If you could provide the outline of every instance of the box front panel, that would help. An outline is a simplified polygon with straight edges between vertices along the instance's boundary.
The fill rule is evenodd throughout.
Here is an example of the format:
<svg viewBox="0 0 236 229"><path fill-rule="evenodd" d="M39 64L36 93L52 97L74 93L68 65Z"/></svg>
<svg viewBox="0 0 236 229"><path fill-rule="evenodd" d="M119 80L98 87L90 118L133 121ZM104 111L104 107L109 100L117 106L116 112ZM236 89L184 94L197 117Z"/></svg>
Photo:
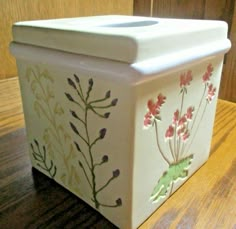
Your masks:
<svg viewBox="0 0 236 229"><path fill-rule="evenodd" d="M155 210L177 189L207 160L209 153L218 92L222 67L222 56L213 58L209 58L200 62L184 66L181 69L165 75L156 77L136 87L137 102L136 107L135 130L134 167L133 194L133 224L135 228L141 223Z"/></svg>
<svg viewBox="0 0 236 229"><path fill-rule="evenodd" d="M61 65L40 64L33 62L18 60L18 65L23 101L29 147L29 153L33 166L68 189L75 194L80 197L114 223L120 227L129 227L131 216L131 201L130 194L131 190L132 158L131 152L132 144L132 134L131 110L132 104L129 87L121 83L105 80L100 72L96 75L90 73L88 69L82 71L79 67L71 68Z"/></svg>

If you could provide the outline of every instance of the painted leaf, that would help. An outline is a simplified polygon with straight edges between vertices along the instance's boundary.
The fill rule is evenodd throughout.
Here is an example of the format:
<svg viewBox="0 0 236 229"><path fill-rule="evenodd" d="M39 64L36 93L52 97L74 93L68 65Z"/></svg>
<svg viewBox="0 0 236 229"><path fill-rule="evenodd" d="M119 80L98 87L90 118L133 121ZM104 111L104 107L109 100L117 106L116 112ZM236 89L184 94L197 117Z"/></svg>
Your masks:
<svg viewBox="0 0 236 229"><path fill-rule="evenodd" d="M35 139L34 140L34 144L33 143L29 144L31 145L32 155L34 158L36 162L36 165L46 172L52 178L54 178L56 174L57 170L56 164L55 166L53 162L53 161L49 159L48 161L47 157L47 153L45 145L40 147L40 146L39 142ZM34 146L35 143L36 147Z"/></svg>
<svg viewBox="0 0 236 229"><path fill-rule="evenodd" d="M43 98L41 94L39 93L35 93L35 96L37 100L43 100Z"/></svg>
<svg viewBox="0 0 236 229"><path fill-rule="evenodd" d="M172 183L173 182L177 181L177 180L186 178L188 175L188 169L192 161L193 157L193 155L191 155L183 159L176 163L171 164L169 167L169 168L162 176L158 181L157 185L155 186L150 198L154 203L159 201L162 197L165 197Z"/></svg>
<svg viewBox="0 0 236 229"><path fill-rule="evenodd" d="M47 94L47 98L48 100L55 97L54 92L50 86L48 84L46 88Z"/></svg>
<svg viewBox="0 0 236 229"><path fill-rule="evenodd" d="M54 113L60 115L64 114L64 111L61 105L57 102L55 105L54 109Z"/></svg>
<svg viewBox="0 0 236 229"><path fill-rule="evenodd" d="M46 144L48 144L50 141L50 136L48 132L48 128L45 128L43 136L43 138Z"/></svg>
<svg viewBox="0 0 236 229"><path fill-rule="evenodd" d="M46 79L47 79L52 83L54 83L54 80L51 76L47 70L45 70L42 72L42 76Z"/></svg>
<svg viewBox="0 0 236 229"><path fill-rule="evenodd" d="M45 109L42 105L42 104L37 101L35 101L34 104L34 109L37 114L39 117L39 119L41 114L42 114L46 117L48 117L47 110L45 110Z"/></svg>
<svg viewBox="0 0 236 229"><path fill-rule="evenodd" d="M31 86L31 89L34 94L35 94L37 87L37 82L34 80L33 80L30 86ZM27 75L27 77L28 77L28 76Z"/></svg>

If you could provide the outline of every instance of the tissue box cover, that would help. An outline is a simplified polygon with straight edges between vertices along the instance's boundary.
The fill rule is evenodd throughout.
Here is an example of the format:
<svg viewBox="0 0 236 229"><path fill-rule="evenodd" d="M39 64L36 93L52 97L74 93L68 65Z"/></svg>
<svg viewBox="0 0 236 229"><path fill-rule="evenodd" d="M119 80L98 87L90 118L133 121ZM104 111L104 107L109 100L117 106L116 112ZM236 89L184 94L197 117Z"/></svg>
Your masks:
<svg viewBox="0 0 236 229"><path fill-rule="evenodd" d="M136 228L146 219L208 159L217 98L224 55L231 46L227 36L227 24L219 21L167 19L112 15L104 16L20 22L13 25L13 40L10 51L16 56L24 110L30 158L34 167L66 188L82 199L120 228Z"/></svg>

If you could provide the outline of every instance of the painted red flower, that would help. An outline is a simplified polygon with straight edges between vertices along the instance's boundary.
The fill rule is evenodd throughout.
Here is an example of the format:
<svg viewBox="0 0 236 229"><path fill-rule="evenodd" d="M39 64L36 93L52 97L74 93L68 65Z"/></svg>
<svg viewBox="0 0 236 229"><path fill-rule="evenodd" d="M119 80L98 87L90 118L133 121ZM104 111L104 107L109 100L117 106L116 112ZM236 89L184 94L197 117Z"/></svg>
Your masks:
<svg viewBox="0 0 236 229"><path fill-rule="evenodd" d="M148 100L147 104L148 112L145 114L144 119L144 127L150 127L153 123L155 119L159 120L161 118L158 115L160 114L160 110L161 106L165 103L166 97L161 94L160 93L157 97L157 101L155 103L152 99Z"/></svg>
<svg viewBox="0 0 236 229"><path fill-rule="evenodd" d="M157 103L154 103L153 100L148 100L147 107L148 107L148 111L154 116L158 114L159 114L159 106L158 108Z"/></svg>
<svg viewBox="0 0 236 229"><path fill-rule="evenodd" d="M173 123L175 125L176 125L179 119L179 110L178 109L174 112Z"/></svg>
<svg viewBox="0 0 236 229"><path fill-rule="evenodd" d="M186 113L182 116L180 118L180 111L177 109L174 113L172 124L167 130L165 136L167 139L171 138L174 134L175 130L178 137L179 138L183 141L186 141L189 137L190 135L188 127L188 122L192 120L194 109L193 105L192 107L191 105L189 108L188 106Z"/></svg>
<svg viewBox="0 0 236 229"><path fill-rule="evenodd" d="M152 116L150 112L148 112L144 117L144 126L146 127L150 127L148 126L152 125Z"/></svg>
<svg viewBox="0 0 236 229"><path fill-rule="evenodd" d="M207 71L212 73L214 69L211 63L207 66Z"/></svg>
<svg viewBox="0 0 236 229"><path fill-rule="evenodd" d="M192 120L193 113L194 111L194 107L190 106L187 110L187 113L185 115L188 121Z"/></svg>
<svg viewBox="0 0 236 229"><path fill-rule="evenodd" d="M188 130L187 131L187 128L181 137L182 140L185 141L189 138L190 134Z"/></svg>
<svg viewBox="0 0 236 229"><path fill-rule="evenodd" d="M165 136L166 139L169 139L173 137L174 133L174 128L171 124L166 131Z"/></svg>
<svg viewBox="0 0 236 229"><path fill-rule="evenodd" d="M178 121L178 127L181 127L186 124L187 120L185 115L181 117Z"/></svg>
<svg viewBox="0 0 236 229"><path fill-rule="evenodd" d="M216 87L213 86L213 84L210 84L208 87L208 89L207 98L206 98L209 103L212 101L215 95L216 91Z"/></svg>
<svg viewBox="0 0 236 229"><path fill-rule="evenodd" d="M186 129L185 125L181 126L179 126L177 133L178 137L181 137L184 133Z"/></svg>
<svg viewBox="0 0 236 229"><path fill-rule="evenodd" d="M179 130L178 128L177 134L179 138L183 141L185 141L189 138L190 134L188 129L187 128L185 124L184 126L182 126Z"/></svg>
<svg viewBox="0 0 236 229"><path fill-rule="evenodd" d="M157 97L157 105L159 108L165 103L166 97L164 96L160 93Z"/></svg>
<svg viewBox="0 0 236 229"><path fill-rule="evenodd" d="M180 113L178 109L174 112L174 114L172 122L172 128L169 125L168 131L167 129L166 135L166 137L169 132L170 134L173 128L173 130L174 132L176 127L176 132L177 136L183 140L184 142L189 136L189 131L187 125L188 127L188 121L191 121L193 116L194 108L193 106L189 106L185 114L181 117L180 118Z"/></svg>
<svg viewBox="0 0 236 229"><path fill-rule="evenodd" d="M212 74L213 70L212 64L210 64L207 66L207 70L202 77L203 82L206 83L210 81L210 78Z"/></svg>
<svg viewBox="0 0 236 229"><path fill-rule="evenodd" d="M192 73L189 69L189 71L186 72L188 73L181 74L180 79L180 87L182 88L187 86L190 85L190 81L191 82L193 78L192 77Z"/></svg>

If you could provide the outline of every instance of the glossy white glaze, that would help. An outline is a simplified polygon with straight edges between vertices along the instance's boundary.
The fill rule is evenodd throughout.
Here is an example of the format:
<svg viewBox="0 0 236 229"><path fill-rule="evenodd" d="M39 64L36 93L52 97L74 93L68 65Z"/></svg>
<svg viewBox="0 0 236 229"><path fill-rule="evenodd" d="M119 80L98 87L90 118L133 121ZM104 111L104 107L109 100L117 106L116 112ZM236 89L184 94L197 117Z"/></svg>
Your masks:
<svg viewBox="0 0 236 229"><path fill-rule="evenodd" d="M74 53L105 58L130 63L134 63L146 60L152 58L158 58L174 56L174 58L181 58L181 53L183 50L191 52L191 56L192 60L207 54L206 48L214 43L214 52L218 52L217 47L220 50L229 48L229 43L226 38L227 34L227 23L220 21L210 21L173 19L151 18L132 16L96 16L94 17L87 17L67 19L48 20L44 20L16 23L13 27L13 33L14 41L17 42L55 49ZM198 52L192 52L193 47Z"/></svg>

